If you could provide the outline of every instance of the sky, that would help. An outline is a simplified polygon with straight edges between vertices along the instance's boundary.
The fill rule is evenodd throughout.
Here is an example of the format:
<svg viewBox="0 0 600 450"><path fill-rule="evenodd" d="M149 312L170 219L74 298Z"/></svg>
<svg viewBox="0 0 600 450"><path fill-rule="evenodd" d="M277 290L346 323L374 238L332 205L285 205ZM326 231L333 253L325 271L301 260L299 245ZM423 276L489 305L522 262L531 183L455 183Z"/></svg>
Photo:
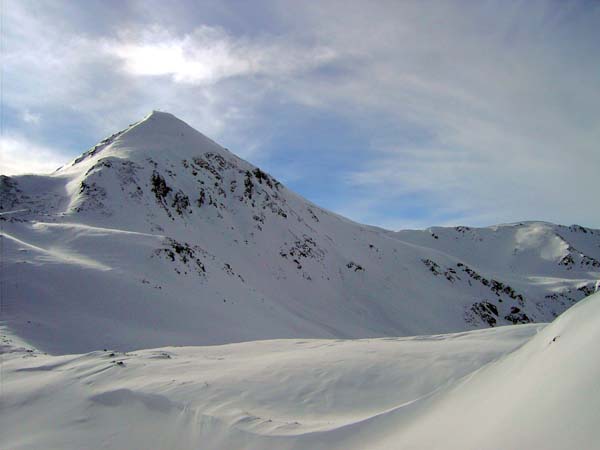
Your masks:
<svg viewBox="0 0 600 450"><path fill-rule="evenodd" d="M360 222L395 229L458 225L480 226L527 220L542 220L600 228L598 173L600 167L600 2L559 0L433 1L326 1L310 2L265 0L241 1L59 1L1 0L2 132L0 138L0 174L49 172L153 110L168 111L227 148L265 170L310 201Z"/></svg>

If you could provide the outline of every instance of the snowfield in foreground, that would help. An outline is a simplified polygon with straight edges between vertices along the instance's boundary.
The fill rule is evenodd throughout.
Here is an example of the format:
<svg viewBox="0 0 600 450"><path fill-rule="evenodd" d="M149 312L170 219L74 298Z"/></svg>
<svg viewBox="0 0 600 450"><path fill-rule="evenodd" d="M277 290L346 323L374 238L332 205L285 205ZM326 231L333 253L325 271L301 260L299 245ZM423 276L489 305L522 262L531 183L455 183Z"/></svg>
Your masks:
<svg viewBox="0 0 600 450"><path fill-rule="evenodd" d="M330 449L397 449L401 448L510 449L537 448L549 449L598 448L600 429L597 425L600 408L600 362L596 356L600 341L600 294L594 294L568 310L549 325L517 325L453 334L417 337L352 340L273 340L205 347L175 347L119 353L108 349L81 355L48 356L4 337L2 411L0 427L0 447L8 449Z"/></svg>

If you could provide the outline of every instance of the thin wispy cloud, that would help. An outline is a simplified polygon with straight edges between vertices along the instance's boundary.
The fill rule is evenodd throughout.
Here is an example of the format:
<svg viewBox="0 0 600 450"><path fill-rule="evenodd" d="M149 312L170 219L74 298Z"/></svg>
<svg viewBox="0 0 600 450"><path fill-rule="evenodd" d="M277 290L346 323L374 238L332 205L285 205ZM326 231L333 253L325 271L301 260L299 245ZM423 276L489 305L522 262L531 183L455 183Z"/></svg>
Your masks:
<svg viewBox="0 0 600 450"><path fill-rule="evenodd" d="M25 123L30 124L36 125L40 123L41 117L39 114L32 113L31 111L27 110L25 110L22 115L22 118Z"/></svg>
<svg viewBox="0 0 600 450"><path fill-rule="evenodd" d="M65 156L61 154L60 150L46 147L30 141L24 136L0 136L0 165L3 175L50 173L63 165Z"/></svg>

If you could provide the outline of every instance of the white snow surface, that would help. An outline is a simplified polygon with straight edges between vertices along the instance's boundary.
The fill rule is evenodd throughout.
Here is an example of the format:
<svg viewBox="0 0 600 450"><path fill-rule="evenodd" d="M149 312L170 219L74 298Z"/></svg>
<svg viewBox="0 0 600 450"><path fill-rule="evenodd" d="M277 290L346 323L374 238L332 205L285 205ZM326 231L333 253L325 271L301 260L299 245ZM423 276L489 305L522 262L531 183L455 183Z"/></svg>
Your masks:
<svg viewBox="0 0 600 450"><path fill-rule="evenodd" d="M106 350L79 355L51 356L11 345L10 336L5 336L0 433L1 448L19 449L58 448L66 450L92 448L123 449L440 449L547 449L598 448L600 432L597 422L600 402L598 348L600 341L600 294L595 294L568 310L548 326L537 324L509 326L453 334L416 337L351 340L272 340L203 347L172 347L123 353Z"/></svg>
<svg viewBox="0 0 600 450"><path fill-rule="evenodd" d="M0 220L2 244L0 350L0 449L374 449L560 449L599 448L600 366L596 356L600 338L600 230L529 221L484 228L455 227L395 232L361 225L324 210L286 189L274 178L229 152L170 114L156 112L109 138L50 176L0 177Z"/></svg>
<svg viewBox="0 0 600 450"><path fill-rule="evenodd" d="M486 228L459 227L397 232L361 225L327 211L294 194L268 174L240 159L169 113L153 112L140 122L104 140L76 160L48 176L32 175L0 178L0 221L3 250L2 321L13 333L42 351L58 354L87 352L107 347L123 351L172 345L207 345L280 338L361 338L446 333L492 326L549 321L582 298L595 292L600 274L600 230L532 221Z"/></svg>

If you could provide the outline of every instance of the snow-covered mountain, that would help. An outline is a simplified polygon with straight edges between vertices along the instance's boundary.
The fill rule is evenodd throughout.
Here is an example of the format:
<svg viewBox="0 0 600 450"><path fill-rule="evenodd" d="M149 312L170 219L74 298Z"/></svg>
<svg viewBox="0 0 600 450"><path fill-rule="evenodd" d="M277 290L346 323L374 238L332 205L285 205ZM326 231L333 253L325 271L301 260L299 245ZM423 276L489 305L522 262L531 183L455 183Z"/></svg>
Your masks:
<svg viewBox="0 0 600 450"><path fill-rule="evenodd" d="M277 338L358 338L443 333L500 325L548 321L597 289L600 276L600 230L532 222L477 228L463 227L394 232L352 222L317 206L287 189L271 175L241 159L168 113L154 112L141 121L104 140L77 159L52 174L0 177L0 199L3 253L2 284L3 294L2 319L9 330L41 350L53 353L83 352L106 348L126 350L174 345L202 345Z"/></svg>
<svg viewBox="0 0 600 450"><path fill-rule="evenodd" d="M156 112L109 138L52 174L0 178L1 273L0 336L0 447L14 449L62 448L167 449L448 449L594 448L600 440L598 418L600 365L594 355L600 341L600 238L600 230L531 222L477 228L459 227L397 232L361 225L322 209L290 191L270 175L244 161L169 114Z"/></svg>

